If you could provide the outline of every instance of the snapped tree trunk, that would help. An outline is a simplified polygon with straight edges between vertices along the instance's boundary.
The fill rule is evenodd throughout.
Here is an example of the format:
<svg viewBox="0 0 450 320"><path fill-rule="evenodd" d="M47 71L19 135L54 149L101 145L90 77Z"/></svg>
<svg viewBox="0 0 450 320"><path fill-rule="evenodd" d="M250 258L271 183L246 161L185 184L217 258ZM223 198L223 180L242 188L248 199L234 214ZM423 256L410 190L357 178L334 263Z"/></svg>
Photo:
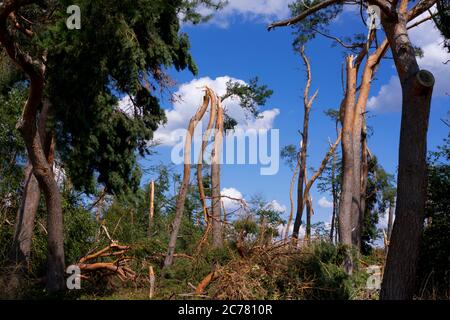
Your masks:
<svg viewBox="0 0 450 320"><path fill-rule="evenodd" d="M203 160L206 147L208 141L211 134L211 130L214 125L214 121L216 121L217 109L217 102L218 100L214 92L207 87L207 94L209 94L211 102L210 113L208 124L206 130L203 134L202 139L202 144L198 162L197 167L197 180L200 198L202 205L206 230L209 231L210 218L208 212L206 200L205 190L204 189L202 172L203 168Z"/></svg>
<svg viewBox="0 0 450 320"><path fill-rule="evenodd" d="M193 138L194 130L198 123L203 117L210 101L208 94L205 94L202 105L199 108L196 113L191 119L188 126L188 131L186 135L184 149L184 166L183 179L179 191L176 203L175 216L174 220L171 226L171 232L167 252L164 263L164 269L170 267L172 264L178 235L182 219L189 182L190 176L191 152L192 136Z"/></svg>
<svg viewBox="0 0 450 320"><path fill-rule="evenodd" d="M342 244L352 245L352 231L351 212L353 192L353 157L352 138L355 97L356 85L356 70L353 64L353 55L346 58L347 84L345 98L342 105L343 109L341 113L343 116L342 127L342 162L343 172L341 194L339 213L339 237Z"/></svg>
<svg viewBox="0 0 450 320"><path fill-rule="evenodd" d="M365 129L365 112L368 98L370 93L372 80L377 66L384 55L388 47L388 43L386 39L372 55L368 56L364 68L358 98L355 107L352 132L353 134L352 140L353 156L353 188L354 186L352 201L352 239L353 245L359 249L361 248L361 236L363 225L365 206L365 191L366 186L362 186L366 178L363 172L364 164L361 162L365 162L364 156L367 156L365 148ZM358 55L357 62L361 61L363 54L368 54L368 50L363 50L362 54ZM368 39L367 46L370 46L372 39Z"/></svg>
<svg viewBox="0 0 450 320"><path fill-rule="evenodd" d="M400 11L396 20L383 16L382 23L390 45L402 89L402 108L399 155L397 194L395 220L392 231L391 240L380 295L381 299L413 299L420 243L423 228L426 194L426 179L427 175L426 158L427 147L426 143L431 100L434 83L434 77L430 72L419 69L415 55L415 51L409 39L406 24L409 17Z"/></svg>
<svg viewBox="0 0 450 320"><path fill-rule="evenodd" d="M212 199L212 244L215 248L223 246L223 240L221 210L220 168L221 162L221 154L223 135L223 109L219 100L218 102L217 115L217 119L215 128L214 149L212 154L211 177Z"/></svg>
<svg viewBox="0 0 450 320"><path fill-rule="evenodd" d="M153 225L154 223L154 181L152 180L149 186L149 213L148 232L148 237L151 237Z"/></svg>
<svg viewBox="0 0 450 320"><path fill-rule="evenodd" d="M353 63L353 56L348 56L346 60L347 80L346 91L345 98L341 107L341 114L343 114L342 133L342 159L343 175L339 213L339 234L340 242L348 246L352 246L352 218L351 214L353 193L353 171L354 167L353 158L353 146L352 142L353 134L353 127L356 85L356 69ZM345 272L350 275L353 270L353 261L349 249L347 249L344 265Z"/></svg>

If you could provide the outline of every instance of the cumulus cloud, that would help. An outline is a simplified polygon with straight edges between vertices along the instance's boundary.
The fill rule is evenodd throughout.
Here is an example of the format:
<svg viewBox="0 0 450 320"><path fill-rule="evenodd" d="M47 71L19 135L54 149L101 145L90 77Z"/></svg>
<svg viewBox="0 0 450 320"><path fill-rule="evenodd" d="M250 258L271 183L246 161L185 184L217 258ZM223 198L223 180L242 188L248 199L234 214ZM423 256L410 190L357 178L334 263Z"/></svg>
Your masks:
<svg viewBox="0 0 450 320"><path fill-rule="evenodd" d="M163 126L159 127L154 136L154 141L162 145L173 146L180 142L180 137L184 137L184 134L190 119L195 113L203 100L204 92L202 88L207 85L212 89L220 96L226 94L226 85L229 80L245 83L244 81L226 76L213 79L206 77L195 79L188 83L182 84L174 96L177 97L171 109L166 110L167 123ZM281 112L277 109L272 109L261 112L259 117L255 118L250 116L248 111L242 109L237 98L228 98L222 103L227 114L238 122L236 129L240 129L244 130L251 129L260 129L267 130L272 128L275 119ZM203 126L205 129L209 114L205 114L203 121Z"/></svg>
<svg viewBox="0 0 450 320"><path fill-rule="evenodd" d="M287 210L286 206L285 206L281 204L277 201L276 200L272 200L272 201L268 203L267 208L277 212L282 213L286 212Z"/></svg>
<svg viewBox="0 0 450 320"><path fill-rule="evenodd" d="M433 96L444 96L450 86L450 66L442 64L450 59L450 54L442 45L444 40L438 29L434 26L434 21L430 20L417 27L410 30L409 34L413 45L420 47L423 51L424 55L422 58L418 58L418 63L421 69L425 69L431 71L435 78L435 86L433 92ZM368 101L367 109L379 112L401 111L401 89L400 82L397 75L391 77L388 83L382 86L376 96L371 97ZM430 14L426 12L411 22L417 21L422 19Z"/></svg>
<svg viewBox="0 0 450 320"><path fill-rule="evenodd" d="M295 1L293 0L229 0L227 6L222 10L214 14L213 18L208 22L223 28L227 28L233 20L238 18L252 21L267 22L277 19L285 18L289 16L290 12L288 5ZM204 8L199 10L203 14L209 14L212 12Z"/></svg>
<svg viewBox="0 0 450 320"><path fill-rule="evenodd" d="M318 205L323 208L332 208L333 206L333 202L329 201L326 197L323 197L318 200Z"/></svg>
<svg viewBox="0 0 450 320"><path fill-rule="evenodd" d="M227 212L234 211L238 209L241 205L240 201L232 200L235 199L241 199L245 200L241 192L235 188L231 187L232 188L224 188L220 191L222 196L227 196L222 198L223 204ZM229 197L231 198L226 198ZM229 199L232 198L234 199Z"/></svg>

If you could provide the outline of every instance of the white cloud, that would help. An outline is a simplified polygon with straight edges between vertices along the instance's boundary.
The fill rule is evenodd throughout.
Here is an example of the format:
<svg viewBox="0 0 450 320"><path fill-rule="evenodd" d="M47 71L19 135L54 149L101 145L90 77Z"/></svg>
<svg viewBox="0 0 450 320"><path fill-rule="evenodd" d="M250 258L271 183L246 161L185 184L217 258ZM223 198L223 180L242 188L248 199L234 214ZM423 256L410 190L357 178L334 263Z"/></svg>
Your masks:
<svg viewBox="0 0 450 320"><path fill-rule="evenodd" d="M288 17L290 13L288 5L295 0L228 0L227 6L223 9L215 13L213 17L209 22L220 27L225 28L229 26L233 19L239 18L240 19L263 22L268 22L276 19L280 19ZM200 11L200 13L205 14L211 13L211 11L205 9Z"/></svg>
<svg viewBox="0 0 450 320"><path fill-rule="evenodd" d="M323 197L318 200L318 205L323 208L332 208L333 206L333 202L332 202L325 198L327 197Z"/></svg>
<svg viewBox="0 0 450 320"><path fill-rule="evenodd" d="M231 187L232 188L223 188L221 191L221 195L224 196L230 197L231 198L222 197L223 204L227 212L234 211L241 207L241 205L240 201L237 201L229 198L240 199L241 199L245 200L241 192L235 188Z"/></svg>
<svg viewBox="0 0 450 320"><path fill-rule="evenodd" d="M377 225L378 228L381 229L387 230L388 228L389 210L389 208L387 208L384 213L384 214L380 216L379 221ZM395 213L393 217L393 223L395 220Z"/></svg>
<svg viewBox="0 0 450 320"><path fill-rule="evenodd" d="M434 21L430 20L410 30L409 35L411 40L414 45L419 47L423 50L424 54L423 58L418 58L418 63L421 69L425 69L432 72L435 78L435 86L433 90L433 96L444 96L450 86L450 66L442 64L450 59L450 54L442 45L444 40L438 29L434 26ZM369 110L380 112L401 111L401 86L397 75L391 77L388 83L382 86L376 96L370 98L367 106ZM417 21L426 17L430 14L426 12L411 22Z"/></svg>
<svg viewBox="0 0 450 320"><path fill-rule="evenodd" d="M174 96L177 97L171 109L166 110L167 121L166 125L159 127L154 136L154 141L167 146L173 146L180 142L180 138L187 128L190 119L195 113L202 102L204 94L203 87L207 85L212 89L220 96L226 94L226 83L231 80L245 83L244 81L226 76L213 79L206 77L195 79L188 83L182 84ZM247 110L242 109L237 98L229 98L222 103L227 114L238 122L236 129L271 129L276 116L281 112L277 109L272 109L261 112L259 117L255 118L250 116ZM209 115L205 114L203 122L205 129Z"/></svg>
<svg viewBox="0 0 450 320"><path fill-rule="evenodd" d="M121 99L119 100L118 105L119 110L120 110L124 113L130 117L132 117L134 113L133 106L131 99L128 95L126 95Z"/></svg>
<svg viewBox="0 0 450 320"><path fill-rule="evenodd" d="M272 200L271 202L267 204L267 208L273 210L277 212L282 213L286 212L287 210L286 206L285 206L281 204L277 201L276 200Z"/></svg>

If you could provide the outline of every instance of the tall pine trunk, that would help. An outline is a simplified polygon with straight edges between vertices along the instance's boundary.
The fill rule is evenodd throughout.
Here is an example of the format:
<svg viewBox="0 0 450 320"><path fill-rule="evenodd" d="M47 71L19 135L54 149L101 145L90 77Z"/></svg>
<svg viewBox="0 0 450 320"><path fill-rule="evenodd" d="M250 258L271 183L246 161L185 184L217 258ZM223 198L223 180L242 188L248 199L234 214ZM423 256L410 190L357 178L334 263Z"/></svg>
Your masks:
<svg viewBox="0 0 450 320"><path fill-rule="evenodd" d="M352 246L352 217L351 215L353 191L353 171L354 167L353 158L353 146L352 142L353 132L353 123L356 87L356 69L353 63L353 55L346 58L347 81L345 98L342 107L344 108L340 114L343 114L342 133L342 158L343 176L341 194L339 213L339 234L340 242L348 246ZM347 250L344 268L347 274L352 274L353 268L353 263L351 253Z"/></svg>
<svg viewBox="0 0 450 320"><path fill-rule="evenodd" d="M400 12L397 19L392 19L382 16L382 24L388 38L402 89L402 109L400 137L396 213L380 296L382 300L391 299L412 299L415 291L415 284L420 244L423 229L426 194L426 180L427 174L426 157L427 147L426 143L431 100L434 83L434 77L430 72L419 69L414 48L409 40L406 24L409 17Z"/></svg>

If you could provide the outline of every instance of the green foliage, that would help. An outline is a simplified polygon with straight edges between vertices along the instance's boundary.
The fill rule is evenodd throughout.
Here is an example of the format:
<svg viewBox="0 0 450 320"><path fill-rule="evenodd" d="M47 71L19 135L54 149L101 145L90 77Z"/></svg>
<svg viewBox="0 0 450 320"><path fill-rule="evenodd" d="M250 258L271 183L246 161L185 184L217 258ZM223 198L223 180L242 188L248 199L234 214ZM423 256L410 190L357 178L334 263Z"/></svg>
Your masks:
<svg viewBox="0 0 450 320"><path fill-rule="evenodd" d="M165 121L165 114L155 93L158 87L164 89L164 68L174 66L176 70L188 69L196 74L196 67L189 53L189 43L187 35L179 32L180 27L177 15L181 5L186 3L180 1L102 1L82 1L77 3L80 7L83 19L81 30L69 30L65 27L64 14L60 13L61 19L51 27L41 41L42 45L48 49L48 87L47 94L55 109L55 126L63 160L75 187L91 194L94 189L92 177L95 175L99 183L104 184L109 192L126 192L127 188L136 189L140 178L140 174L136 160L136 149L142 156L149 153L148 142L159 125ZM132 105L128 113L118 106L118 99L129 95Z"/></svg>
<svg viewBox="0 0 450 320"><path fill-rule="evenodd" d="M227 89L225 95L221 97L221 100L224 101L229 98L235 98L239 99L240 106L245 110L249 112L252 116L259 117L259 107L265 105L268 99L272 96L273 92L272 90L268 89L267 85L263 85L259 84L259 77L254 78L250 79L248 84L243 83L239 81L235 81L231 80L226 83ZM224 125L225 130L234 128L237 125L237 121L229 116L230 115L225 114Z"/></svg>
<svg viewBox="0 0 450 320"><path fill-rule="evenodd" d="M348 276L344 271L342 266L345 258L345 246L335 246L326 242L315 242L310 246L306 246L298 250L293 250L286 247L266 247L262 248L256 247L250 251L248 257L235 256L217 272L222 276L212 284L207 292L215 299L296 299L323 300L339 299L344 300L357 298L360 291L365 283L367 274L361 270L357 261L354 275Z"/></svg>
<svg viewBox="0 0 450 320"><path fill-rule="evenodd" d="M369 173L367 181L366 200L366 209L364 215L362 234L362 239L361 250L363 254L370 254L375 240L379 237L379 231L377 227L380 216L384 215L387 209L392 202L395 196L394 177L386 172L378 162L377 157L371 157L368 163L369 169Z"/></svg>
<svg viewBox="0 0 450 320"><path fill-rule="evenodd" d="M200 6L204 9L219 10L223 8L223 7L227 5L228 1L224 1L220 0L221 1L207 0L184 0L181 5L180 11L183 16L183 22L190 22L196 24L203 22L207 22L212 16L212 14L204 15L201 14L197 11L195 9Z"/></svg>
<svg viewBox="0 0 450 320"><path fill-rule="evenodd" d="M327 32L327 27L332 21L335 18L342 12L343 5L339 2L338 4L332 5L315 13L310 15L297 24L293 25L294 33L296 37L293 44L296 51L298 51L308 41L315 38L317 29L322 32ZM309 8L321 2L321 0L298 0L289 5L292 16L296 16L307 10Z"/></svg>
<svg viewBox="0 0 450 320"><path fill-rule="evenodd" d="M436 25L441 32L445 39L443 44L447 49L449 53L450 51L450 1L448 0L438 0L436 4L437 6L437 15L433 17L433 19L436 24Z"/></svg>
<svg viewBox="0 0 450 320"><path fill-rule="evenodd" d="M318 300L316 299L335 300L344 300L351 299L354 295L356 291L365 281L365 274L358 270L360 269L358 263L356 263L356 270L353 276L348 276L344 271L342 267L344 263L346 252L346 248L341 245L335 246L327 242L319 242L314 244L309 248L307 248L305 254L294 260L289 272L292 278L303 283L312 281L314 285L311 289L304 291L303 299ZM358 261L354 252L355 257L352 260Z"/></svg>
<svg viewBox="0 0 450 320"><path fill-rule="evenodd" d="M438 151L431 153L428 169L428 197L426 205L426 216L429 222L424 231L421 251L418 295L423 298L446 299L450 296L450 187L450 148L449 139L446 139L444 145L440 147Z"/></svg>
<svg viewBox="0 0 450 320"><path fill-rule="evenodd" d="M292 171L294 171L297 165L299 156L299 152L300 152L295 145L291 144L286 146L281 149L280 154L281 157L289 167Z"/></svg>

